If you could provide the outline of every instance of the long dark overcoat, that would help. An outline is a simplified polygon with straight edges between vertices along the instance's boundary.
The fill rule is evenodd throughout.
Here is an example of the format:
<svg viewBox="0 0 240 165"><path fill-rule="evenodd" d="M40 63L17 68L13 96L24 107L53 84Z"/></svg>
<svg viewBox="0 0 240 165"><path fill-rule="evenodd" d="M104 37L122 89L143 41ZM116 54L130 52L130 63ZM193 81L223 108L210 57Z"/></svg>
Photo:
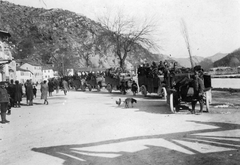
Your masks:
<svg viewBox="0 0 240 165"><path fill-rule="evenodd" d="M5 87L1 86L0 87L0 103L8 103L9 101L9 96L7 91Z"/></svg>
<svg viewBox="0 0 240 165"><path fill-rule="evenodd" d="M48 86L48 90L49 92L53 92L54 90L54 83L51 81L49 81Z"/></svg>
<svg viewBox="0 0 240 165"><path fill-rule="evenodd" d="M19 102L22 101L22 94L23 96L22 85L20 84L16 84L15 87L15 102Z"/></svg>
<svg viewBox="0 0 240 165"><path fill-rule="evenodd" d="M27 83L26 86L26 96L27 100L33 100L33 87L31 83Z"/></svg>

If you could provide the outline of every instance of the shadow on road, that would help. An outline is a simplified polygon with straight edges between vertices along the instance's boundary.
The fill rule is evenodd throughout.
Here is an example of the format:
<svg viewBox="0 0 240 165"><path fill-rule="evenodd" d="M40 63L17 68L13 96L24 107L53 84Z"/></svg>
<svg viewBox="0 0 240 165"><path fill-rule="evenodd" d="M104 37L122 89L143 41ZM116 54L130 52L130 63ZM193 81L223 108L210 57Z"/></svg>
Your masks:
<svg viewBox="0 0 240 165"><path fill-rule="evenodd" d="M148 100L139 100L137 104L134 107L138 109L138 110L135 111L138 112L143 112L159 114L172 114L172 113L168 107L168 106L165 101L159 100L160 99L156 100L151 100L151 102L146 104L146 101L149 102Z"/></svg>
<svg viewBox="0 0 240 165"><path fill-rule="evenodd" d="M137 100L137 101L136 105L134 102L133 107L135 109L139 109L135 111L138 112L142 112L164 114L171 114L171 112L168 107L165 100L158 96L154 95L148 95L147 97L143 97L143 96L139 94L135 96L127 94L127 95L120 94L122 93L118 91L114 91L111 93L104 91L99 92L97 91L84 91L85 93L90 94L96 94L103 95L103 94L113 99L114 103L119 100L120 97L122 102L120 106L119 107L116 103L115 105L117 106L112 106L121 109L128 109L126 108L125 107L124 100L127 98L133 98ZM129 108L133 108L131 106L131 104ZM113 104L105 103L111 105ZM83 92L81 91L76 91L79 92Z"/></svg>
<svg viewBox="0 0 240 165"><path fill-rule="evenodd" d="M160 135L140 136L117 139L84 144L78 144L54 146L38 148L32 148L32 151L41 153L63 159L64 161L63 165L84 165L88 164L101 165L111 165L122 164L126 165L131 164L137 165L154 164L169 164L173 165L177 164L184 165L191 165L195 164L199 165L203 164L215 165L238 164L240 160L240 155L239 151L240 147L240 137L222 136L218 136L210 135L213 133L217 133L223 131L235 131L240 129L240 125L227 123L211 122L207 122L189 121L197 124L201 124L211 126L209 129L185 132L165 134ZM209 145L213 147L219 147L221 150L204 150L204 146ZM139 148L140 149L133 148L133 150L127 146L120 147L123 145L127 145L137 143ZM189 145L182 145L185 143L180 143L181 141L195 145L200 145L199 149L193 148ZM201 133L204 135L201 136L195 135ZM205 135L203 133L210 133L209 135ZM158 139L162 143L157 143ZM108 146L116 146L113 148ZM155 141L152 144L151 141Z"/></svg>
<svg viewBox="0 0 240 165"><path fill-rule="evenodd" d="M111 107L114 107L118 109L136 109L136 112L144 112L148 113L163 114L172 114L172 113L168 107L168 106L164 100L157 99L153 99L137 98L135 97L133 98L137 100L137 103L133 103L133 108L130 102L129 107L130 108L125 108L125 104L124 100L128 97L118 97L121 98L121 104L119 107L116 103L114 106ZM113 100L114 102L119 101L116 96L116 98Z"/></svg>

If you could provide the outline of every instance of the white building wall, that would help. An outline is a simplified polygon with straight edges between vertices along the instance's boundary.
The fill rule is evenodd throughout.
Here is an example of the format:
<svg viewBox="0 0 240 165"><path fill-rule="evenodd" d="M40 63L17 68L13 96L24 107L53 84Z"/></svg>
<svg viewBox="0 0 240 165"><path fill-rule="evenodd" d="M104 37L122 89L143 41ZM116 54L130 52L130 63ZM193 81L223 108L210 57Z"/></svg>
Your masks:
<svg viewBox="0 0 240 165"><path fill-rule="evenodd" d="M35 82L34 83L38 82L39 83L43 81L43 75L42 70L42 66L34 66L34 70L33 75L34 73Z"/></svg>
<svg viewBox="0 0 240 165"><path fill-rule="evenodd" d="M27 71L16 71L16 80L20 81L18 82L23 84L28 80L32 80L33 76L31 72Z"/></svg>
<svg viewBox="0 0 240 165"><path fill-rule="evenodd" d="M42 82L43 79L42 66L34 66L30 64L26 63L24 64L20 67L20 68L28 70L32 72L33 73L32 82L34 83L38 82L38 83Z"/></svg>
<svg viewBox="0 0 240 165"><path fill-rule="evenodd" d="M10 78L12 77L15 81L16 68L16 64L13 60L12 62L8 64L4 64L3 67L3 72L0 72L0 81L4 81L12 79ZM8 45L3 43L3 42L0 41L0 59L8 60L12 60L12 56L11 52L8 47ZM13 74L12 71L10 74L9 69L12 69L13 70Z"/></svg>
<svg viewBox="0 0 240 165"><path fill-rule="evenodd" d="M54 71L51 69L43 69L43 79L45 80L50 78L54 78Z"/></svg>
<svg viewBox="0 0 240 165"><path fill-rule="evenodd" d="M9 80L13 79L15 82L16 78L16 62L13 60L12 62L8 64L9 76Z"/></svg>
<svg viewBox="0 0 240 165"><path fill-rule="evenodd" d="M72 69L67 69L67 75L69 76L73 76L74 74L74 70Z"/></svg>
<svg viewBox="0 0 240 165"><path fill-rule="evenodd" d="M21 64L20 68L31 71L33 74L34 69L33 66L27 63L26 63L22 65Z"/></svg>
<svg viewBox="0 0 240 165"><path fill-rule="evenodd" d="M59 71L54 71L53 73L55 78L59 77L58 72Z"/></svg>

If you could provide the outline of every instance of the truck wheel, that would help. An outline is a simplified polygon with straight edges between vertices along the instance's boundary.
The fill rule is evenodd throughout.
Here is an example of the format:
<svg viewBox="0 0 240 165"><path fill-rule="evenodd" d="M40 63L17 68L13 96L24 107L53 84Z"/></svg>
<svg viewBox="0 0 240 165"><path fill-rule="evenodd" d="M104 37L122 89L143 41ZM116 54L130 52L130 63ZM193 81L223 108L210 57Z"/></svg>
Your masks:
<svg viewBox="0 0 240 165"><path fill-rule="evenodd" d="M167 92L165 87L160 88L160 86L158 90L158 95L164 99L165 101L167 97Z"/></svg>
<svg viewBox="0 0 240 165"><path fill-rule="evenodd" d="M205 96L206 101L205 99L206 105L206 111L209 112L210 108L210 98L209 91L208 91L205 93L206 97Z"/></svg>
<svg viewBox="0 0 240 165"><path fill-rule="evenodd" d="M169 106L172 113L173 113L177 112L175 111L174 102L174 97L172 92L169 96Z"/></svg>
<svg viewBox="0 0 240 165"><path fill-rule="evenodd" d="M167 98L167 92L165 87L163 87L162 90L163 99L166 100Z"/></svg>

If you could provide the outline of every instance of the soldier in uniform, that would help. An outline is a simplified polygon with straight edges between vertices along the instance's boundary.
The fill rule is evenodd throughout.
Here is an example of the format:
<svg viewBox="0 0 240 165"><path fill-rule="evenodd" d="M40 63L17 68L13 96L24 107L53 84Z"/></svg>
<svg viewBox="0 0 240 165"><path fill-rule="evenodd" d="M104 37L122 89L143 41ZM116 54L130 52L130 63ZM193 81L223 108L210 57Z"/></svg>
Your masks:
<svg viewBox="0 0 240 165"><path fill-rule="evenodd" d="M9 123L8 119L7 121L6 118L6 112L8 107L9 99L9 95L5 87L5 85L0 85L0 101L1 117L1 122L2 124Z"/></svg>
<svg viewBox="0 0 240 165"><path fill-rule="evenodd" d="M199 101L200 107L200 112L204 111L203 110L204 102L203 98L204 90L204 82L202 78L200 78L201 71L196 71L194 72L193 81L193 89L194 91L192 103L192 111L190 112L195 113L195 108L197 101Z"/></svg>

